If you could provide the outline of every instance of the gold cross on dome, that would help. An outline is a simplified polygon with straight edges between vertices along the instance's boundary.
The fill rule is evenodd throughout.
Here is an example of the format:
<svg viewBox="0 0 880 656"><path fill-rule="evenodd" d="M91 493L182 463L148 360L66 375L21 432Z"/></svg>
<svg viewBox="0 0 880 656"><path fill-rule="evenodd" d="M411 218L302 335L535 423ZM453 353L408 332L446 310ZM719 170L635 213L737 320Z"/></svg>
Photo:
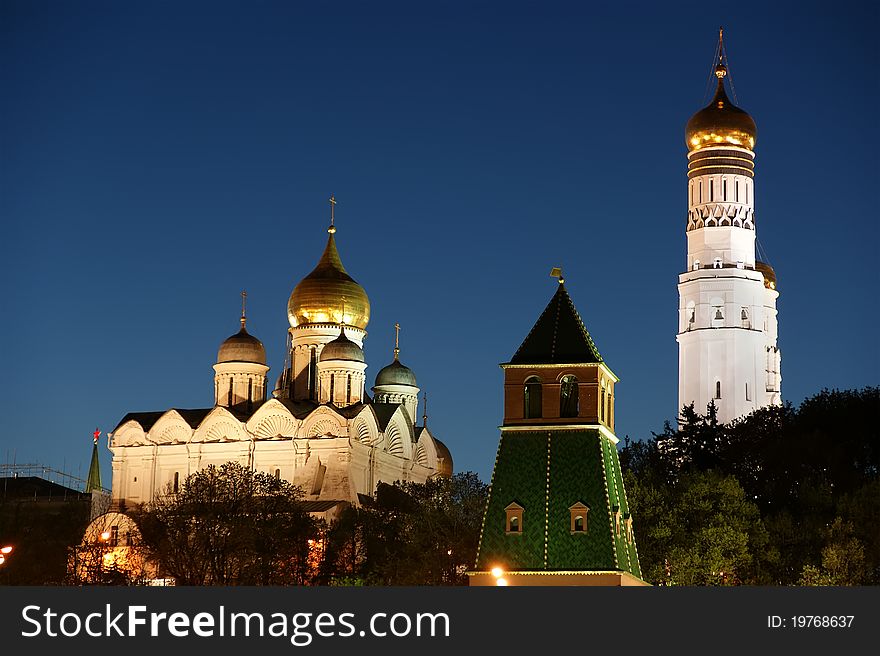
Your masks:
<svg viewBox="0 0 880 656"><path fill-rule="evenodd" d="M330 225L334 227L335 215L335 208L336 202L335 196L331 194L329 200L331 212L330 221Z"/></svg>

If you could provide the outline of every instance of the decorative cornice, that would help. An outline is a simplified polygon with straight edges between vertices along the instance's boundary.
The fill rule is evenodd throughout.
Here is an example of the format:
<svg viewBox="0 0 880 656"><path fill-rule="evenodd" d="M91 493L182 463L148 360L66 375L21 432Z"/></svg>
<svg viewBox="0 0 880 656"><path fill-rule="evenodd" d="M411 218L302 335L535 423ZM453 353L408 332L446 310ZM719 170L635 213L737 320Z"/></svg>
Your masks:
<svg viewBox="0 0 880 656"><path fill-rule="evenodd" d="M601 435L609 440L616 445L619 441L612 431L605 426L600 424L568 424L552 425L543 424L539 425L533 425L499 426L500 431L517 432L526 432L541 433L546 431L569 430L576 430L580 431L587 430L597 430Z"/></svg>

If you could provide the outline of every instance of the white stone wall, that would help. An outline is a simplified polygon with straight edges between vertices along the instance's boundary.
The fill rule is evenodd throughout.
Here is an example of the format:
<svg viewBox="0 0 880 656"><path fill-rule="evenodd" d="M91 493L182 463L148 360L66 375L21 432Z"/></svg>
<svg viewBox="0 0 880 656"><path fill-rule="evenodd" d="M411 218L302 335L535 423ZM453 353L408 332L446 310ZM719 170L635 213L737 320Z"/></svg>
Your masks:
<svg viewBox="0 0 880 656"><path fill-rule="evenodd" d="M688 180L687 270L679 276L679 315L677 340L679 344L679 409L693 402L697 411L703 414L714 399L720 422L727 422L750 413L761 406L781 403L776 308L777 291L765 288L763 275L755 269L754 187L752 178L745 175L714 173L710 175L698 175ZM725 147L725 156L736 156L738 152L753 155L750 151Z"/></svg>
<svg viewBox="0 0 880 656"><path fill-rule="evenodd" d="M358 501L357 494L373 495L379 482L411 481L423 482L438 472L438 452L430 432L422 430L418 440L414 442L414 430L407 413L401 407L382 430L370 406L366 406L354 417L349 420L326 406L319 407L302 420L296 419L281 402L273 399L267 402L244 424L223 407L216 407L195 427L191 427L175 410L169 410L146 432L137 421L129 421L117 428L111 436L113 502L131 505L150 501L156 494L173 487L176 473L179 486L189 474L213 464L218 465L231 461L283 478L301 487L307 499Z"/></svg>

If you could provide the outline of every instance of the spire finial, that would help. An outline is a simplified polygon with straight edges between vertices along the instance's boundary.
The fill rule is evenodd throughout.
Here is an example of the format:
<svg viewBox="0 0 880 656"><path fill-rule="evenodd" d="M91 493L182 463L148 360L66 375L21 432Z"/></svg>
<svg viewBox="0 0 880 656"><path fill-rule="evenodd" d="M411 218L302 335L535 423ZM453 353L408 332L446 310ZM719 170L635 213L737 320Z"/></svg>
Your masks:
<svg viewBox="0 0 880 656"><path fill-rule="evenodd" d="M557 278L560 285L564 284L564 279L562 273L562 269L559 267L555 267L551 269L550 276Z"/></svg>
<svg viewBox="0 0 880 656"><path fill-rule="evenodd" d="M394 359L396 362L399 358L399 338L400 326L399 322L394 324L395 330L395 338Z"/></svg>
<svg viewBox="0 0 880 656"><path fill-rule="evenodd" d="M340 324L343 328L345 325L345 306L346 298L343 294L343 296L341 296L342 312L342 313L340 321Z"/></svg>
<svg viewBox="0 0 880 656"><path fill-rule="evenodd" d="M336 202L335 195L331 194L329 199L330 209L330 225L328 228L328 233L332 235L336 232L335 223L335 208Z"/></svg>
<svg viewBox="0 0 880 656"><path fill-rule="evenodd" d="M423 398L424 402L423 411L423 428L427 428L428 415L427 406L427 392L425 392Z"/></svg>
<svg viewBox="0 0 880 656"><path fill-rule="evenodd" d="M242 301L242 307L240 321L242 330L244 329L246 324L246 303L247 293L244 289L241 293Z"/></svg>
<svg viewBox="0 0 880 656"><path fill-rule="evenodd" d="M97 445L101 432L96 426L95 432L94 430L93 436L94 444Z"/></svg>
<svg viewBox="0 0 880 656"><path fill-rule="evenodd" d="M727 74L727 68L724 63L725 57L723 41L723 26L719 26L718 56L718 61L715 70L715 74L719 81L723 79Z"/></svg>

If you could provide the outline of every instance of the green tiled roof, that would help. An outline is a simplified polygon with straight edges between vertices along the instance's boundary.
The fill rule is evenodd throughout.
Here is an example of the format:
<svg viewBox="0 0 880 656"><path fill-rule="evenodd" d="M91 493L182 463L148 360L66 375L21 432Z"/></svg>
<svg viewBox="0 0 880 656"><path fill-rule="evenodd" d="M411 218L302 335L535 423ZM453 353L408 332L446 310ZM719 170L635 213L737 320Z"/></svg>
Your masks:
<svg viewBox="0 0 880 656"><path fill-rule="evenodd" d="M616 446L596 429L572 430L504 431L502 432L477 556L476 569L485 571L497 565L509 571L578 570L625 571L641 577L634 539L627 535L625 520L629 512L623 486ZM506 508L513 500L524 507L521 534L506 534ZM579 502L588 506L587 529L584 533L572 533L570 507ZM615 530L615 512L619 512L619 530Z"/></svg>
<svg viewBox="0 0 880 656"><path fill-rule="evenodd" d="M100 491L102 490L102 486L99 461L98 444L96 439L93 447L90 466L84 491L88 493L94 490Z"/></svg>
<svg viewBox="0 0 880 656"><path fill-rule="evenodd" d="M511 360L510 364L599 363L603 360L563 284L559 284L555 294Z"/></svg>

